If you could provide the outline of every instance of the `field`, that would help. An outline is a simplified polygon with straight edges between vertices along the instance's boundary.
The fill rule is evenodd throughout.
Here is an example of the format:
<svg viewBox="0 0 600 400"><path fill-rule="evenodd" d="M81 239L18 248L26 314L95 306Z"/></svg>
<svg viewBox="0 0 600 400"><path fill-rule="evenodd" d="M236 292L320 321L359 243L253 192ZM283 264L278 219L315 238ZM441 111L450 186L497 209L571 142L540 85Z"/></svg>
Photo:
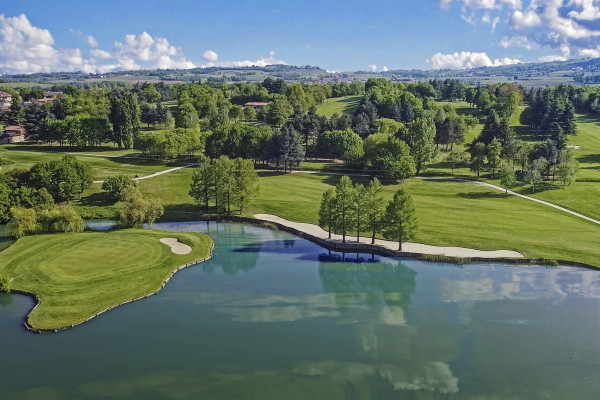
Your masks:
<svg viewBox="0 0 600 400"><path fill-rule="evenodd" d="M178 233L149 230L121 230L111 232L41 235L22 238L10 247L0 253L0 275L12 277L12 289L36 294L41 303L28 317L29 326L39 330L53 330L81 322L102 311L116 306L122 303L157 291L177 267L208 257L210 252L211 240L205 235L193 233ZM174 255L169 246L158 242L163 237L175 237L193 249L189 255Z"/></svg>
<svg viewBox="0 0 600 400"><path fill-rule="evenodd" d="M114 148L106 147L101 149L91 150L86 150L82 152L73 152L79 160L89 163L95 180L101 180L119 173L124 173L131 176L144 176L170 168L187 164L182 162L169 162L138 158L139 153L131 150L121 150ZM61 159L66 153L74 151L68 147L61 148L57 146L50 147L46 146L24 145L5 145L0 147L0 157L9 159L13 163L2 167L3 172L9 171L13 169L28 169L38 162Z"/></svg>
<svg viewBox="0 0 600 400"><path fill-rule="evenodd" d="M386 185L385 197L391 198L394 192L401 187L413 196L420 227L415 241L432 245L459 246L484 250L506 249L518 251L529 257L550 258L577 261L599 266L600 230L598 226L545 206L470 183L441 179L433 180L425 179L412 179L400 184ZM339 182L340 176L296 173L292 174L260 173L260 194L247 207L244 214L250 216L259 213L268 213L299 222L317 223L319 202L324 191ZM170 218L183 219L199 218L201 210L187 193L191 179L192 170L188 169L140 182L139 186L144 195L156 197L169 202L166 210Z"/></svg>
<svg viewBox="0 0 600 400"><path fill-rule="evenodd" d="M356 109L360 104L362 96L346 96L342 97L326 99L325 102L317 106L317 114L322 115L329 117L336 113L339 115L346 114L353 114Z"/></svg>

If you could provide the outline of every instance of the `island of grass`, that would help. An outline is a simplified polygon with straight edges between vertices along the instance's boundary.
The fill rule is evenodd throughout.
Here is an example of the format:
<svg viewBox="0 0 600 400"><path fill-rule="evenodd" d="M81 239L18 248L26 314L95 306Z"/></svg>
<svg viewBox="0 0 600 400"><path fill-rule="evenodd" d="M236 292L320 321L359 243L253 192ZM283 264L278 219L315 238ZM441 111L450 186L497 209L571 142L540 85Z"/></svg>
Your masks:
<svg viewBox="0 0 600 400"><path fill-rule="evenodd" d="M181 233L139 229L117 231L64 234L40 235L21 238L13 245L0 253L0 275L12 278L11 290L36 296L39 303L27 317L27 325L35 331L56 330L72 326L119 305L157 292L175 271L183 267L210 257L212 242L208 236L192 232ZM160 241L170 237L169 243L175 243L175 238L183 247L190 246L192 251L187 254L178 254L171 245Z"/></svg>

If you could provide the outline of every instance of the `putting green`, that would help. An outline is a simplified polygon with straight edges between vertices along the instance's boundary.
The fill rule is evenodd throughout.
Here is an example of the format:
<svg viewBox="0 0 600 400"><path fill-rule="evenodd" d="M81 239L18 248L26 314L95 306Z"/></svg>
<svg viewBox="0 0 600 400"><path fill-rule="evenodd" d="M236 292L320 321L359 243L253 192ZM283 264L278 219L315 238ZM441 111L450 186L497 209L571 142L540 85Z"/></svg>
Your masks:
<svg viewBox="0 0 600 400"><path fill-rule="evenodd" d="M134 229L106 232L96 232L73 234L40 235L22 238L10 247L0 253L0 274L12 278L12 289L36 295L40 303L27 317L28 326L36 330L52 330L64 328L84 321L97 314L121 304L156 292L179 267L209 257L212 242L208 236L196 233L181 233ZM191 253L183 255L174 254L169 246L159 241L165 237L173 237L192 248Z"/></svg>

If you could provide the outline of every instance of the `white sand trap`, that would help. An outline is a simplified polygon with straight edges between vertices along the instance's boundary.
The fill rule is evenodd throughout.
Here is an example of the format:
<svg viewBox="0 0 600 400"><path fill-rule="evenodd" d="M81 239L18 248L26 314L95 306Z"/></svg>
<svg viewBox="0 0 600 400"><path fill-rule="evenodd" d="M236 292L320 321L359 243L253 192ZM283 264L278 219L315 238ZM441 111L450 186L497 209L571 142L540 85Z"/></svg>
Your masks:
<svg viewBox="0 0 600 400"><path fill-rule="evenodd" d="M185 255L191 253L192 249L191 247L179 241L178 239L174 238L162 238L161 237L160 242L170 246L171 250L174 254L181 255Z"/></svg>
<svg viewBox="0 0 600 400"><path fill-rule="evenodd" d="M501 250L487 251L458 247L445 247L406 242L402 244L403 252L425 254L442 255L454 257L469 258L520 258L524 256L521 253L509 250ZM263 221L274 222L292 228L322 239L328 239L328 232L316 225L305 223L292 222L277 216L268 214L258 214L253 217ZM394 250L398 250L398 243L392 241L376 239L375 244L388 249ZM337 242L341 242L343 236L339 235L333 234L331 241ZM370 244L371 238L361 237L360 242ZM356 237L346 236L346 242L356 242Z"/></svg>
<svg viewBox="0 0 600 400"><path fill-rule="evenodd" d="M568 146L567 147L567 148L572 149L580 149L583 147L579 145L570 145Z"/></svg>

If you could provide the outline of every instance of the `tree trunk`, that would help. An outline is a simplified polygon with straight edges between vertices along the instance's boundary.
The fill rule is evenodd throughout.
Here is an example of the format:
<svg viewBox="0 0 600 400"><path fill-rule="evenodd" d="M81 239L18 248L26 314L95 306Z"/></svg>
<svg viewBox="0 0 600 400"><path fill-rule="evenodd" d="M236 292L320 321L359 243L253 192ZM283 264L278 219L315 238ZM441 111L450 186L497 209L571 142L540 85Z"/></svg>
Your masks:
<svg viewBox="0 0 600 400"><path fill-rule="evenodd" d="M372 239L371 244L375 244L375 228L373 228L372 237Z"/></svg>
<svg viewBox="0 0 600 400"><path fill-rule="evenodd" d="M328 238L331 239L331 225L329 225L328 230Z"/></svg>
<svg viewBox="0 0 600 400"><path fill-rule="evenodd" d="M402 241L399 241L399 246L398 250L401 251L402 251Z"/></svg>

